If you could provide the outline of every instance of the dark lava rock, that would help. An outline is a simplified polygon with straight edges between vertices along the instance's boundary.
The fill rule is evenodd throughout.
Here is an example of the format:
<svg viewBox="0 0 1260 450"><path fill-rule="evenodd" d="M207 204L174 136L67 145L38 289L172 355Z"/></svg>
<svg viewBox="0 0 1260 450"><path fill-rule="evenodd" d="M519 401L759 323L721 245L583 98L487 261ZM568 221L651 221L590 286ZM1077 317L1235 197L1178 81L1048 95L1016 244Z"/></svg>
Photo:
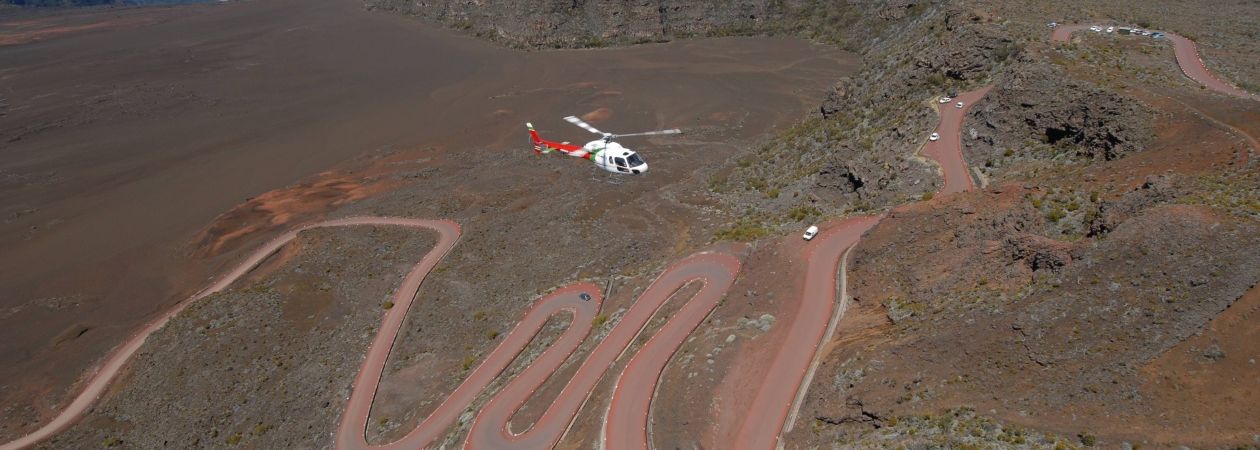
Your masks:
<svg viewBox="0 0 1260 450"><path fill-rule="evenodd" d="M965 150L970 161L985 161L1010 155L1007 151L1023 156L1052 157L1064 152L1072 152L1075 156L1096 159L1114 160L1128 153L1142 150L1153 136L1151 122L1152 114L1146 106L1132 99L1083 81L1069 78L1053 66L1029 64L1007 73L989 95L990 99L974 112L971 122L979 125L974 128L980 145ZM1035 149L1046 146L1059 149L1049 154Z"/></svg>
<svg viewBox="0 0 1260 450"><path fill-rule="evenodd" d="M1047 269L1053 272L1058 272L1072 261L1072 245L1045 237L1027 233L1023 233L1007 237L1002 243L1006 252L1011 259L1024 262L1032 271Z"/></svg>
<svg viewBox="0 0 1260 450"><path fill-rule="evenodd" d="M1141 186L1134 190L1123 195L1119 199L1103 201L1099 208L1099 213L1089 222L1088 236L1101 236L1113 230L1121 223L1140 211L1172 200L1177 197L1179 190L1176 185L1176 179L1170 175L1149 176Z"/></svg>

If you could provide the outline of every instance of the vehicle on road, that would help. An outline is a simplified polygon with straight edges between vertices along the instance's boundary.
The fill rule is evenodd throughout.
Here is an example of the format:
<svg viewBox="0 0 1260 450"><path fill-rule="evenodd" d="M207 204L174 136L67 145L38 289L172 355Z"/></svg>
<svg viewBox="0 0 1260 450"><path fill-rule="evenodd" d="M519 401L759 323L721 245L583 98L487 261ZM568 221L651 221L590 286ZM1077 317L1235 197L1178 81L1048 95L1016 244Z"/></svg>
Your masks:
<svg viewBox="0 0 1260 450"><path fill-rule="evenodd" d="M1166 35L1160 32L1154 32L1150 34L1150 37L1154 39L1163 39Z"/></svg>
<svg viewBox="0 0 1260 450"><path fill-rule="evenodd" d="M1055 22L1050 22L1047 24L1048 28L1055 28L1059 25Z"/></svg>
<svg viewBox="0 0 1260 450"><path fill-rule="evenodd" d="M955 106L960 109L964 107L964 102L960 102L962 101L958 102L957 102Z"/></svg>
<svg viewBox="0 0 1260 450"><path fill-rule="evenodd" d="M575 116L567 116L565 120L592 133L603 136L601 138L590 142L582 146L572 145L568 142L556 142L543 140L530 123L526 123L533 151L539 155L549 153L554 150L572 156L590 160L599 167L609 172L627 174L643 174L647 172L648 167L644 159L635 152L612 140L621 137L680 134L680 129L674 129L622 134L607 133L599 130Z"/></svg>
<svg viewBox="0 0 1260 450"><path fill-rule="evenodd" d="M935 141L939 140L940 136L939 133L938 133L935 132L930 134L929 139L931 141Z"/></svg>
<svg viewBox="0 0 1260 450"><path fill-rule="evenodd" d="M944 104L948 103L953 100L951 98L947 96L944 96L939 99L939 103Z"/></svg>
<svg viewBox="0 0 1260 450"><path fill-rule="evenodd" d="M1091 26L1089 29L1091 30L1089 31L1100 32L1102 31L1102 28L1099 26Z"/></svg>
<svg viewBox="0 0 1260 450"><path fill-rule="evenodd" d="M816 226L811 225L807 229L803 235L803 239L807 241L812 240L816 236L820 229Z"/></svg>
<svg viewBox="0 0 1260 450"><path fill-rule="evenodd" d="M1115 27L1108 27L1106 30L1107 33L1111 33L1115 31Z"/></svg>

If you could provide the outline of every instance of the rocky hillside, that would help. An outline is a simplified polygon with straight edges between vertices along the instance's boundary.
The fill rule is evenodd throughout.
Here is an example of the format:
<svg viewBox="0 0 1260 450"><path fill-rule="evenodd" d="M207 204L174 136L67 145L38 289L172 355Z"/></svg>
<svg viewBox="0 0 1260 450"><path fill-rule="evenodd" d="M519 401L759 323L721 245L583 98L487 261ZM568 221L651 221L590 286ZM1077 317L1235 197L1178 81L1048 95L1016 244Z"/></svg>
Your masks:
<svg viewBox="0 0 1260 450"><path fill-rule="evenodd" d="M410 0L364 0L366 7L418 16L506 45L521 48L578 48L653 42L687 37L774 34L791 34L843 45L856 49L889 29L887 24L922 14L932 1L916 0L832 2L820 0L777 0L624 2L615 0L583 1L540 0L521 2L494 0L489 1L457 0L420 1Z"/></svg>
<svg viewBox="0 0 1260 450"><path fill-rule="evenodd" d="M1228 331L1230 310L1254 311L1243 299L1260 278L1256 218L1260 213L1254 173L1237 166L1236 134L1204 135L1222 130L1196 110L1163 111L1163 107L1212 98L1183 80L1160 42L1091 51L1098 39L1063 49L1047 42L1046 21L1116 20L1206 37L1207 64L1247 87L1254 78L1254 52L1241 43L1251 31L1211 23L1202 7L1158 21L1149 11L1080 0L1067 5L993 1L745 2L722 8L711 2L645 4L535 2L479 9L470 2L413 2L370 0L368 4L424 16L517 47L577 47L732 34L790 34L836 44L862 55L865 67L820 97L817 112L759 146L738 155L707 181L710 191L732 211L731 225L716 238L750 240L833 216L879 210L928 198L942 182L934 166L915 155L937 122L933 97L992 84L994 88L964 123L964 153L982 176L1002 180L1001 186L891 213L856 249L850 276L856 303L840 326L847 331L821 369L789 442L880 448L897 444L1026 448L1185 442L1211 446L1248 441L1246 414L1227 398L1247 398L1187 388L1178 372L1188 366L1207 379L1230 379L1255 348ZM1204 420L1200 412L1224 432L1194 436ZM1208 130L1161 132L1169 123Z"/></svg>

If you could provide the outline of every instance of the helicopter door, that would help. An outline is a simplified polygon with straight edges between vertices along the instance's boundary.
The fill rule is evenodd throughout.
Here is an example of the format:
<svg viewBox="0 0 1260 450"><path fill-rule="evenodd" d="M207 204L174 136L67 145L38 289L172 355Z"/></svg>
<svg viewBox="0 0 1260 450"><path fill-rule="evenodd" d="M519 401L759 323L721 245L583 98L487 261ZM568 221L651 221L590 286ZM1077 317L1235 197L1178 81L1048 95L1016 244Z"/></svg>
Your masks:
<svg viewBox="0 0 1260 450"><path fill-rule="evenodd" d="M614 160L616 168L619 172L629 172L628 166L626 160L621 157L615 157Z"/></svg>

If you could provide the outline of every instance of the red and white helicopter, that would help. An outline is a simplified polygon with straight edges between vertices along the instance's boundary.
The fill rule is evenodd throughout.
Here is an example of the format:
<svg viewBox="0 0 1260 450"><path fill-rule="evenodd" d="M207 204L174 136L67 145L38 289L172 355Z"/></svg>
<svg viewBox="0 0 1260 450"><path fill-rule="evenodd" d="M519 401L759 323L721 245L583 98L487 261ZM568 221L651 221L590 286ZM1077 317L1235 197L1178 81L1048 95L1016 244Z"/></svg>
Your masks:
<svg viewBox="0 0 1260 450"><path fill-rule="evenodd" d="M573 156L587 159L609 172L629 174L645 174L648 167L645 161L635 152L612 140L623 137L680 134L680 129L662 130L636 133L618 134L602 132L575 116L567 116L565 120L592 133L603 136L602 138L589 142L582 146L572 145L568 142L556 142L543 140L530 123L526 124L530 134L531 143L536 154L549 153L554 150Z"/></svg>

